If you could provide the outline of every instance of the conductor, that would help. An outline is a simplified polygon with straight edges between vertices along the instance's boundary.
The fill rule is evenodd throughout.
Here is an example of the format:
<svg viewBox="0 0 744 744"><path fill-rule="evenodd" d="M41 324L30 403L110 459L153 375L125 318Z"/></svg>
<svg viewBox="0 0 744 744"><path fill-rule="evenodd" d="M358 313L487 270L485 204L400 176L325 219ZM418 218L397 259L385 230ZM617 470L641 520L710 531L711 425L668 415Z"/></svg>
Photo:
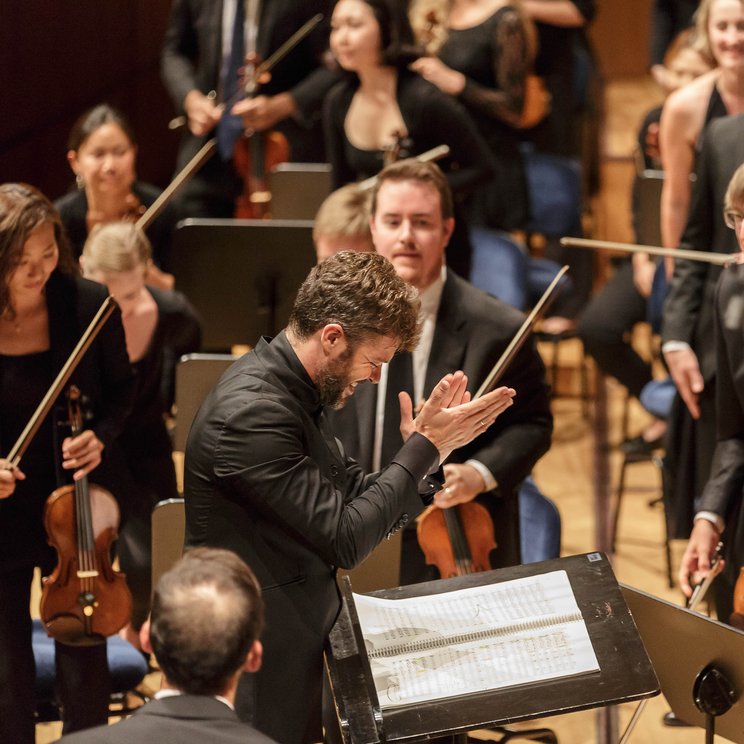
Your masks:
<svg viewBox="0 0 744 744"><path fill-rule="evenodd" d="M423 510L440 486L434 475L448 454L483 432L511 405L515 390L502 387L471 402L463 372L448 374L438 383L414 420L410 396L400 394L402 447L382 471L368 476L346 455L328 425L323 406L341 407L362 381L379 381L380 367L398 351L414 349L419 333L417 292L404 283L388 260L376 254L340 252L314 268L299 290L287 328L272 340L263 339L225 373L197 413L187 444L185 469L186 547L205 545L232 549L253 568L262 587L266 613L265 664L257 674L242 677L236 702L239 717L283 744L320 740L323 644L341 606L335 579L336 567L351 568L361 562L385 536L393 533Z"/></svg>

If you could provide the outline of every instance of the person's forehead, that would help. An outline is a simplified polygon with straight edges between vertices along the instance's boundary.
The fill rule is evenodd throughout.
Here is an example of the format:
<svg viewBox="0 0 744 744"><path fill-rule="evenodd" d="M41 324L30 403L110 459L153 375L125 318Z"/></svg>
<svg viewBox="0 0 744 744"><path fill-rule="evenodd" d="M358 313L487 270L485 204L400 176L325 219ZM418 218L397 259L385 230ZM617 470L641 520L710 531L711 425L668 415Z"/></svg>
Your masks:
<svg viewBox="0 0 744 744"><path fill-rule="evenodd" d="M410 179L403 180L387 180L382 183L378 192L377 203L378 212L382 207L385 211L402 211L404 207L402 200L406 200L405 204L415 203L417 211L423 211L439 213L441 205L441 197L438 190L432 183Z"/></svg>

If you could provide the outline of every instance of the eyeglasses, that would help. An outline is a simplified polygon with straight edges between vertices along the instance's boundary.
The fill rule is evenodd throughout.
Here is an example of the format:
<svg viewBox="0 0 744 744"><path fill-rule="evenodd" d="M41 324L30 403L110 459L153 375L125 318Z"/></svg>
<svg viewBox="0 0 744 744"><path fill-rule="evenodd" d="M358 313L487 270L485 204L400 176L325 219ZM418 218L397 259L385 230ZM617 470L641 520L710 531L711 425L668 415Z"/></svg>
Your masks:
<svg viewBox="0 0 744 744"><path fill-rule="evenodd" d="M744 216L743 214L735 210L726 210L724 213L724 221L727 227L736 231L740 230Z"/></svg>

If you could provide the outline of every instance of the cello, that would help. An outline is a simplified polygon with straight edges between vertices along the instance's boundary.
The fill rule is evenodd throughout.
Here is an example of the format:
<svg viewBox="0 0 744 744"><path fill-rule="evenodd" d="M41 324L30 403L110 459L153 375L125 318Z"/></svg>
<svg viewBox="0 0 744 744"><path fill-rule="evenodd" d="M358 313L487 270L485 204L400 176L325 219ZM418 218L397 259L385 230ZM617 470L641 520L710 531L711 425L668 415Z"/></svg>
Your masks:
<svg viewBox="0 0 744 744"><path fill-rule="evenodd" d="M489 512L482 504L472 501L443 509L433 504L417 519L417 538L427 564L436 566L442 579L466 575L491 569L490 552L498 547L494 535L494 526ZM547 310L568 268L564 266L556 275L523 323L473 397L478 398L494 389L509 365L526 341L531 331Z"/></svg>
<svg viewBox="0 0 744 744"><path fill-rule="evenodd" d="M47 500L44 512L44 522L50 544L57 550L58 562L52 574L44 579L40 607L41 620L49 636L69 645L90 645L118 632L131 619L132 599L123 574L114 570L111 564L111 547L117 536L119 517L118 505L112 494L99 486L89 484L85 476L71 484L56 489ZM74 385L67 390L69 420L72 437L78 436L83 430L83 419L80 403L80 390Z"/></svg>

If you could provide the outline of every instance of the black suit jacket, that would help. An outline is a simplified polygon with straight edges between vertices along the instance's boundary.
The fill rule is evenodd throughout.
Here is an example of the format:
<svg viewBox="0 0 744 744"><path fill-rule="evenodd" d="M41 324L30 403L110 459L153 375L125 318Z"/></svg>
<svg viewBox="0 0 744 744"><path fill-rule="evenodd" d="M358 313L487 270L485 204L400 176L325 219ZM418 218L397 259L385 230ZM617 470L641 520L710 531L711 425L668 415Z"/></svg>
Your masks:
<svg viewBox="0 0 744 744"><path fill-rule="evenodd" d="M725 543L737 557L737 561L729 561L737 573L744 554L744 526L741 522L741 504L744 491L744 334L744 266L739 265L723 269L716 292L715 305L716 356L717 360L716 395L717 441L710 478L705 488L698 509L711 511L721 515L726 521Z"/></svg>
<svg viewBox="0 0 744 744"><path fill-rule="evenodd" d="M696 175L688 219L680 247L687 249L731 253L738 251L735 233L724 225L722 213L725 192L731 177L738 166L744 162L744 115L714 119L703 133L696 168ZM688 342L697 354L703 376L708 381L713 378L715 371L714 324L714 292L721 268L712 264L676 259L673 279L664 307L662 341L675 340Z"/></svg>
<svg viewBox="0 0 744 744"><path fill-rule="evenodd" d="M129 718L109 726L98 727L63 737L64 744L127 744L153 742L160 744L202 744L206 742L217 744L272 744L272 740L250 726L239 721L235 712L222 702L209 696L181 695L152 701L139 709Z"/></svg>
<svg viewBox="0 0 744 744"><path fill-rule="evenodd" d="M532 342L528 341L514 359L499 385L514 387L517 392L514 405L497 419L489 429L466 446L455 451L448 461L460 463L473 458L487 466L499 484L498 490L480 497L495 517L501 554L496 556L499 566L519 561L519 530L517 500L513 498L516 488L551 445L552 417L544 366ZM522 314L510 306L477 289L449 270L442 294L425 380L424 394L428 396L435 385L444 375L459 369L468 375L468 390L474 393L485 379L523 322ZM366 467L371 467L377 387L365 382L342 410L333 412L334 430L348 453ZM388 391L388 395L397 395L397 391Z"/></svg>
<svg viewBox="0 0 744 744"><path fill-rule="evenodd" d="M437 451L427 439L415 434L401 450L392 465L379 474L367 477L357 464L343 456L324 418L316 389L283 333L269 343L265 339L226 372L202 405L194 421L186 447L185 474L186 546L207 545L234 550L254 571L262 587L266 613L265 661L260 673L242 677L243 687L253 684L254 726L285 744L304 741L309 725L319 720L323 644L340 607L335 577L335 567L351 568L363 560L387 534L399 528L424 508L419 485L437 460Z"/></svg>
<svg viewBox="0 0 744 744"><path fill-rule="evenodd" d="M308 20L318 13L324 14L324 21L274 67L270 82L263 86L261 92L271 96L288 90L299 108L301 123L287 121L280 126L292 144L293 160L322 159L322 137L319 126L323 97L339 76L321 65L321 57L327 46L328 31L331 3L327 0L263 0L256 43L259 56L264 60ZM182 112L184 98L189 91L197 89L206 94L212 90L218 90L222 50L222 0L174 0L162 51L161 70L163 81L176 109ZM203 142L202 138L193 137L186 129L179 154L179 170L194 155Z"/></svg>

